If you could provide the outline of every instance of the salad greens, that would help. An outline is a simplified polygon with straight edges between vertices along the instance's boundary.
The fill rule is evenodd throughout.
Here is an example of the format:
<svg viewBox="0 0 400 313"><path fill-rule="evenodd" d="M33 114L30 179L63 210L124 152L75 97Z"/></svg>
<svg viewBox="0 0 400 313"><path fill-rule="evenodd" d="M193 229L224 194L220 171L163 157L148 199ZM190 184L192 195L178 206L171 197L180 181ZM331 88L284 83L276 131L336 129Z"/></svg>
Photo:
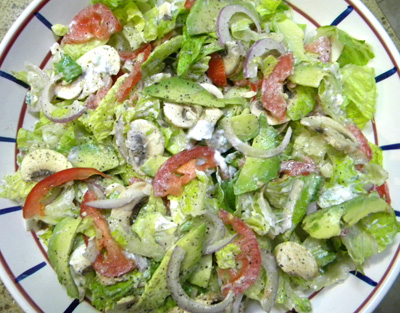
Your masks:
<svg viewBox="0 0 400 313"><path fill-rule="evenodd" d="M20 129L17 138L19 170L3 179L0 195L23 205L23 215L48 248L49 260L69 296L81 300L87 296L96 309L108 312L234 312L234 305L245 306L248 298L258 302L267 313L275 303L300 313L313 311L311 303L304 295L345 280L352 270L363 271L363 265L368 258L385 250L399 230L399 224L390 203L381 149L367 140L361 131L373 117L376 109L375 71L367 65L374 56L371 46L334 26L324 26L309 34L309 29L293 21L291 9L281 0L167 0L93 0L90 6L78 13L70 25L55 24L53 32L64 39L50 47L53 55L50 68L43 70L33 65L14 75L30 85L26 100L30 111L38 113L39 119L33 130Z"/></svg>

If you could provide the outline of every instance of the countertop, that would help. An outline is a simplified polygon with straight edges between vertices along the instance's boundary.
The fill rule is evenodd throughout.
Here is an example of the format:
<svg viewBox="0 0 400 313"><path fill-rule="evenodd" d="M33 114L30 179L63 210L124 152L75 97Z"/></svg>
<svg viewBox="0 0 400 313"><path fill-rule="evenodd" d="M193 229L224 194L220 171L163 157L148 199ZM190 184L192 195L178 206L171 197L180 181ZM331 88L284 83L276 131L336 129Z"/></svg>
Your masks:
<svg viewBox="0 0 400 313"><path fill-rule="evenodd" d="M15 20L28 5L34 1L30 0L0 0L0 41L2 39ZM375 0L362 0L377 18L386 29L388 33L392 38L399 50L400 48L400 41ZM0 312L9 313L18 313L23 312L16 302L13 299L0 280ZM387 302L387 299L383 300Z"/></svg>

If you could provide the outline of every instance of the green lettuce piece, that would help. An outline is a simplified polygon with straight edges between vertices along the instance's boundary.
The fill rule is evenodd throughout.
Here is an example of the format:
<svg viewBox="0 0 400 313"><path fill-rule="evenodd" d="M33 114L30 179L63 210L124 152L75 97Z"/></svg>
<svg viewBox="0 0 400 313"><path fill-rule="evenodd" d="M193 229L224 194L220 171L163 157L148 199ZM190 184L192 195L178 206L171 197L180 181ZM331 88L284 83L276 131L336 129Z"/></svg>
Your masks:
<svg viewBox="0 0 400 313"><path fill-rule="evenodd" d="M373 156L370 162L370 163L374 163L379 165L382 166L383 166L383 153L382 149L378 146L374 144L369 142L369 145L372 150L373 154Z"/></svg>
<svg viewBox="0 0 400 313"><path fill-rule="evenodd" d="M376 91L375 73L374 69L369 67L350 64L348 64L341 69L341 73L343 78L343 92L348 101L346 108L348 117L352 118L353 120L360 129L364 128L367 122L372 119L375 112L377 89Z"/></svg>
<svg viewBox="0 0 400 313"><path fill-rule="evenodd" d="M166 128L162 128L161 130L164 136L166 150L172 154L176 154L184 150L187 146L189 142L189 140L186 134L183 130L183 129L169 125L170 126Z"/></svg>
<svg viewBox="0 0 400 313"><path fill-rule="evenodd" d="M177 71L178 76L181 76L187 72L192 64L196 61L197 58L200 54L204 43L207 37L203 36L192 37L188 35L188 34L185 28L184 32L183 37L182 47L180 51L178 60Z"/></svg>
<svg viewBox="0 0 400 313"><path fill-rule="evenodd" d="M251 191L259 189L268 182L277 177L279 171L280 165L279 157L275 157L267 159L263 159L248 157L240 172L239 176L234 186L235 195L239 195ZM254 138L252 146L259 149L271 149L276 147L278 143L277 139L278 135L275 129L267 124L266 118L262 115L260 119L260 130L258 136Z"/></svg>
<svg viewBox="0 0 400 313"><path fill-rule="evenodd" d="M57 36L65 36L69 31L70 30L68 25L56 24L51 27L52 32Z"/></svg>
<svg viewBox="0 0 400 313"><path fill-rule="evenodd" d="M64 53L76 60L82 56L86 53L95 48L103 45L107 43L107 40L93 39L85 43L73 44L64 44L63 49Z"/></svg>
<svg viewBox="0 0 400 313"><path fill-rule="evenodd" d="M97 3L101 3L112 9L114 9L122 5L123 5L129 1L127 0L91 0L91 2L92 4Z"/></svg>
<svg viewBox="0 0 400 313"><path fill-rule="evenodd" d="M317 291L329 286L342 282L346 280L350 274L349 272L356 269L356 265L348 255L343 253L337 253L337 256L335 260L324 267L317 277L312 280L306 280L298 278L292 277L292 280L302 287L306 289Z"/></svg>
<svg viewBox="0 0 400 313"><path fill-rule="evenodd" d="M36 133L38 132L28 130L23 128L18 129L17 140L17 146L20 151L25 152L29 151L32 146L36 146L39 147L43 144L41 134Z"/></svg>
<svg viewBox="0 0 400 313"><path fill-rule="evenodd" d="M177 229L177 225L169 220L165 217L159 212L147 212L140 215L132 226L132 230L138 235L143 245L146 245L153 250L153 255L157 255L156 259L161 259L164 255L170 246L171 247L176 240L175 231Z"/></svg>
<svg viewBox="0 0 400 313"><path fill-rule="evenodd" d="M292 158L296 158L303 159L307 156L312 158L316 161L322 161L326 154L328 150L326 143L322 136L305 128L301 128L301 129L293 135L295 136L293 145Z"/></svg>
<svg viewBox="0 0 400 313"><path fill-rule="evenodd" d="M132 22L139 31L140 31L144 30L145 20L142 13L134 1L130 0L125 0L123 1L119 1L120 3L114 8L117 8L112 11L122 25L124 25L128 23L128 22Z"/></svg>
<svg viewBox="0 0 400 313"><path fill-rule="evenodd" d="M399 224L393 211L388 212L382 212L374 213L360 220L358 224L362 229L375 239L377 246L377 252L379 253L385 250L388 245L392 243L396 234L400 231Z"/></svg>
<svg viewBox="0 0 400 313"><path fill-rule="evenodd" d="M245 42L254 42L263 38L265 38L268 36L265 34L261 34L251 29L254 24L253 20L246 15L241 13L238 13L233 16L230 21L230 26L232 37L237 40L241 40ZM251 6L246 6L249 11L254 11Z"/></svg>
<svg viewBox="0 0 400 313"><path fill-rule="evenodd" d="M26 71L22 71L14 72L16 71L11 71L12 75L19 80L20 80L29 85L28 76L28 72Z"/></svg>
<svg viewBox="0 0 400 313"><path fill-rule="evenodd" d="M143 212L154 213L158 212L165 216L167 214L167 210L161 197L155 197L153 192L152 192L146 205L140 212L139 215Z"/></svg>
<svg viewBox="0 0 400 313"><path fill-rule="evenodd" d="M71 149L77 145L76 131L79 127L72 123L71 124L59 138L57 145L54 149L59 152L64 154L68 153Z"/></svg>
<svg viewBox="0 0 400 313"><path fill-rule="evenodd" d="M291 176L286 179L282 181L278 180L275 180L268 183L265 189L265 195L269 203L274 207L278 209L284 209L285 205L286 205L289 194L293 187L294 182L296 179L296 177Z"/></svg>
<svg viewBox="0 0 400 313"><path fill-rule="evenodd" d="M68 188L61 193L56 199L49 204L45 206L45 216L41 217L41 220L48 224L55 225L59 222L66 217L70 217L75 218L79 216L79 208L74 204L75 198L75 192L74 188Z"/></svg>
<svg viewBox="0 0 400 313"><path fill-rule="evenodd" d="M114 308L118 300L130 295L138 295L141 290L140 285L141 285L150 278L149 270L146 270L142 273L136 269L125 276L124 280L110 285L106 285L102 284L100 280L96 276L94 272L90 273L86 278L86 285L91 291L91 302L98 310L102 311Z"/></svg>
<svg viewBox="0 0 400 313"><path fill-rule="evenodd" d="M259 15L263 18L270 15L275 13L282 2L281 0L260 0L258 4L257 6L256 4L256 9Z"/></svg>
<svg viewBox="0 0 400 313"><path fill-rule="evenodd" d="M61 74L63 74L63 79L68 83L69 83L82 74L82 67L78 64L68 55L63 54L60 62L54 64L55 70L56 68L56 73Z"/></svg>
<svg viewBox="0 0 400 313"><path fill-rule="evenodd" d="M296 65L294 69L294 73L289 78L291 82L304 86L318 88L323 78L327 75L327 71L323 65L319 64L307 63L303 62Z"/></svg>
<svg viewBox="0 0 400 313"><path fill-rule="evenodd" d="M347 249L349 254L352 259L356 264L361 265L365 262L366 259L378 253L378 244L374 238L371 234L365 231L357 224L347 229L346 235L341 238L342 242Z"/></svg>
<svg viewBox="0 0 400 313"><path fill-rule="evenodd" d="M21 174L19 170L11 175L5 175L3 179L4 179L4 183L0 184L0 195L1 197L16 201L18 203L22 204L25 200L27 196L32 189L38 182L26 182L22 180Z"/></svg>
<svg viewBox="0 0 400 313"><path fill-rule="evenodd" d="M322 268L331 263L337 258L337 254L329 240L314 239L310 236L301 244L311 252L315 259L317 263L319 268Z"/></svg>
<svg viewBox="0 0 400 313"><path fill-rule="evenodd" d="M216 260L219 268L226 269L227 269L231 268L236 269L237 265L236 262L235 257L241 253L241 249L240 248L237 244L231 243L226 246L215 253L216 257Z"/></svg>
<svg viewBox="0 0 400 313"><path fill-rule="evenodd" d="M332 69L322 80L318 89L319 100L324 112L332 118L340 121L346 118L344 111L342 110L342 106L346 100L343 96L343 88L341 80L339 78L339 69L337 64L331 67Z"/></svg>
<svg viewBox="0 0 400 313"><path fill-rule="evenodd" d="M260 63L260 68L264 76L264 77L268 77L273 71L275 67L278 63L278 61L276 57L272 55L268 55L268 56L262 59Z"/></svg>
<svg viewBox="0 0 400 313"><path fill-rule="evenodd" d="M183 6L184 2L183 1L181 2L176 2L176 5L180 5L179 6L173 13L172 11L172 16L169 17L171 18L164 18L158 21L157 34L157 38L162 38L170 32L174 30L177 26L183 26L185 23L188 12Z"/></svg>
<svg viewBox="0 0 400 313"><path fill-rule="evenodd" d="M206 200L206 195L209 184L209 179L204 172L197 172L197 179L193 180L184 186L182 194L179 196L168 196L170 203L170 209L172 218L175 223L180 224L189 216L195 217L203 214L206 208L205 206Z"/></svg>
<svg viewBox="0 0 400 313"><path fill-rule="evenodd" d="M150 76L157 73L162 72L165 66L164 60L172 54L176 52L181 48L183 41L183 36L176 36L171 39L166 41L160 45L155 49L153 51L149 56L147 60L142 64L141 69L143 76Z"/></svg>
<svg viewBox="0 0 400 313"><path fill-rule="evenodd" d="M373 184L377 186L380 186L385 183L385 181L389 178L389 174L388 173L381 165L374 163L368 163L364 165L364 175L361 175L361 179L362 183L366 185L369 184Z"/></svg>
<svg viewBox="0 0 400 313"><path fill-rule="evenodd" d="M107 94L101 101L96 109L89 114L85 114L80 117L79 120L89 131L91 131L98 142L102 142L112 133L116 118L115 115L117 109L116 102L117 102L116 98L117 92L119 88L122 84L127 76L126 74L117 79L117 80Z"/></svg>
<svg viewBox="0 0 400 313"><path fill-rule="evenodd" d="M134 111L134 119L144 118L151 121L156 122L156 121L160 116L161 106L160 99L145 96L141 96L143 97L140 97L135 106ZM126 121L126 122L131 121L127 116ZM126 112L127 111L123 110L122 113Z"/></svg>
<svg viewBox="0 0 400 313"><path fill-rule="evenodd" d="M143 14L143 16L145 20L145 25L143 31L143 35L146 42L150 42L156 39L157 39L157 32L158 22L157 24L158 12L157 7L154 7Z"/></svg>
<svg viewBox="0 0 400 313"><path fill-rule="evenodd" d="M158 155L159 156L154 156L149 158L141 167L141 170L147 175L153 177L155 176L158 170L161 166L161 165L165 163L168 158L169 157L166 157Z"/></svg>
<svg viewBox="0 0 400 313"><path fill-rule="evenodd" d="M299 120L307 115L314 110L316 103L316 94L317 92L315 88L314 88L299 85L294 88L294 96L289 102L287 109L287 116L292 120Z"/></svg>
<svg viewBox="0 0 400 313"><path fill-rule="evenodd" d="M284 39L288 46L289 50L293 51L293 54L296 59L296 63L300 61L306 61L310 58L306 54L304 46L304 41L305 35L304 31L300 26L290 19L286 18L286 19L276 22L275 25L277 31L283 35Z"/></svg>
<svg viewBox="0 0 400 313"><path fill-rule="evenodd" d="M253 231L259 235L265 235L269 232L276 234L279 232L275 229L278 225L277 220L278 220L269 204L264 198L263 189L254 193L247 193L237 196L237 207L235 214L239 216Z"/></svg>
<svg viewBox="0 0 400 313"><path fill-rule="evenodd" d="M359 40L352 37L344 31L339 29L335 26L324 26L317 29L317 36L320 37L325 35L330 37L333 42L337 44L341 45L342 51L338 60L336 61L340 64L341 68L347 64L353 64L363 66L367 64L373 57L374 59L374 54L371 46L363 40Z"/></svg>
<svg viewBox="0 0 400 313"><path fill-rule="evenodd" d="M307 297L303 297L299 296L295 290L289 275L281 271L279 273L279 283L277 297L275 302L281 304L288 310L294 310L299 313L310 313L312 308L310 301Z"/></svg>

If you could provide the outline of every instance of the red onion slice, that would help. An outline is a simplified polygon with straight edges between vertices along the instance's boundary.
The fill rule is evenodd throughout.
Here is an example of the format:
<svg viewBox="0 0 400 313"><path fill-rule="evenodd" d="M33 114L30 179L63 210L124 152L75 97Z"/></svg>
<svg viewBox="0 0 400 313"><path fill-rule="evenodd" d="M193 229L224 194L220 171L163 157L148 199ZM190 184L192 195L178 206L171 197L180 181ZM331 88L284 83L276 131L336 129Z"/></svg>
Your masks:
<svg viewBox="0 0 400 313"><path fill-rule="evenodd" d="M280 145L274 149L264 150L252 147L238 138L234 132L229 119L226 118L221 121L221 125L224 131L224 134L227 139L232 145L234 147L245 155L249 157L261 158L264 159L273 157L278 155L282 153L289 144L292 133L291 127L289 127Z"/></svg>
<svg viewBox="0 0 400 313"><path fill-rule="evenodd" d="M254 58L262 56L269 52L276 51L281 55L284 55L286 52L286 48L284 44L270 38L267 38L256 41L253 45L248 52L244 64L244 69L243 73L245 78L253 78L257 77L258 66L258 62L254 62Z"/></svg>
<svg viewBox="0 0 400 313"><path fill-rule="evenodd" d="M204 245L203 248L203 254L207 255L210 254L214 253L220 250L226 246L234 240L238 235L239 234L233 234L233 235L226 237L212 244L207 245L209 246Z"/></svg>
<svg viewBox="0 0 400 313"><path fill-rule="evenodd" d="M54 88L57 81L63 76L57 75L50 79L49 83L45 87L40 98L40 104L43 112L46 117L50 120L57 123L66 123L71 121L82 115L86 110L86 108L82 102L76 100L70 105L64 108L68 109L68 113L67 113L61 117L57 117L52 114L58 108L51 103L51 101L55 94Z"/></svg>
<svg viewBox="0 0 400 313"><path fill-rule="evenodd" d="M167 273L167 287L170 292L172 297L179 307L186 311L194 313L216 313L224 311L234 300L234 294L231 290L224 300L216 304L208 305L191 298L188 296L181 286L179 274L180 272L180 266L186 254L185 249L179 246L176 246L173 251L170 260L168 264Z"/></svg>
<svg viewBox="0 0 400 313"><path fill-rule="evenodd" d="M264 294L265 298L261 302L262 309L266 312L269 313L275 303L277 295L279 282L278 266L276 262L275 258L272 254L265 251L261 250L261 262L267 274L268 279L264 290Z"/></svg>
<svg viewBox="0 0 400 313"><path fill-rule="evenodd" d="M240 5L232 4L234 5L229 5L223 8L220 12L217 19L217 30L218 40L220 45L224 46L228 42L233 40L232 35L231 37L229 26L229 22L233 15L237 13L243 13L247 15L254 23L256 27L258 32L261 32L261 28L258 17L244 7Z"/></svg>
<svg viewBox="0 0 400 313"><path fill-rule="evenodd" d="M203 247L203 254L210 254L205 252L208 250L209 246L211 246L216 242L221 239L225 236L226 229L224 224L220 218L215 214L209 211L208 211L204 213L204 217L214 226L210 229L209 234L205 240Z"/></svg>
<svg viewBox="0 0 400 313"><path fill-rule="evenodd" d="M89 206L100 209L109 209L120 208L129 204L133 202L141 199L146 196L150 196L151 192L151 185L144 182L139 182L132 185L122 193L120 198L112 199L96 200L85 203Z"/></svg>

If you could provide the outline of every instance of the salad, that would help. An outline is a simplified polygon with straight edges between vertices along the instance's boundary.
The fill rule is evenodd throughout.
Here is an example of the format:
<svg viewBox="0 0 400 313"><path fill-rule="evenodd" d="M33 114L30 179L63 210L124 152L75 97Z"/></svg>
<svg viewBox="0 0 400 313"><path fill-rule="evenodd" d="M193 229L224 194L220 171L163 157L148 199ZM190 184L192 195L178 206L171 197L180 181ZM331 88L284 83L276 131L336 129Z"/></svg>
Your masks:
<svg viewBox="0 0 400 313"><path fill-rule="evenodd" d="M313 312L307 295L345 280L351 271L362 272L365 261L391 244L399 228L390 200L381 149L366 139L361 131L373 117L376 109L375 71L367 65L374 56L371 46L334 26L325 26L312 30L293 21L290 7L281 0L168 0L95 0L78 13L69 25L54 24L52 31L61 39L51 47L52 59L46 70L28 63L25 71L12 73L30 86L26 99L29 110L39 118L33 130L20 129L17 138L19 170L4 178L0 194L21 204L28 228L35 231L47 249L49 260L69 296L81 300L88 298L97 310L108 312L239 312L254 300L265 313L274 307L299 312Z"/></svg>

